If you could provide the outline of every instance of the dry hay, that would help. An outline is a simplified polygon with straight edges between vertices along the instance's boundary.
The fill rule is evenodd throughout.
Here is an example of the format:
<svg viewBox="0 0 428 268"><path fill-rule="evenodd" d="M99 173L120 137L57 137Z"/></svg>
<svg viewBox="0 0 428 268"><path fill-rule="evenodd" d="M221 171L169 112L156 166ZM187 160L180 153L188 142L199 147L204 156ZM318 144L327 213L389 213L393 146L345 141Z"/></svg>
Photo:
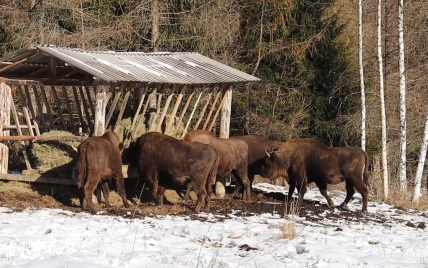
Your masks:
<svg viewBox="0 0 428 268"><path fill-rule="evenodd" d="M120 121L118 127L115 132L118 135L120 142L123 142L130 131L132 123L132 118L128 117L129 118L125 118ZM135 126L136 130L135 137L138 137L143 134L146 133L146 128L144 124L139 124L141 125Z"/></svg>
<svg viewBox="0 0 428 268"><path fill-rule="evenodd" d="M74 161L77 157L77 152L74 150L79 146L80 142L72 142L50 141L33 143L31 150L32 156L34 157L35 167L39 173L53 173L57 175L65 175L62 173L68 173L71 178L71 173ZM63 131L59 131L51 130L53 131L46 132L41 135L43 137L71 137L76 136L69 132Z"/></svg>

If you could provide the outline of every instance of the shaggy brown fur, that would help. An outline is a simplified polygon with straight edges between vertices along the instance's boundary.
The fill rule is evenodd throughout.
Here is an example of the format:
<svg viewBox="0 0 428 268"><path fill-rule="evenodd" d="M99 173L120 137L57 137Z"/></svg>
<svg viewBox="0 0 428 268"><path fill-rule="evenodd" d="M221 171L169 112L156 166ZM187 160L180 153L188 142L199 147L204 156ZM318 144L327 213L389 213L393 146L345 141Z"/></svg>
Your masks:
<svg viewBox="0 0 428 268"><path fill-rule="evenodd" d="M161 133L154 132L150 132L139 137L131 146L133 147L128 153L132 153L130 158L138 159L139 176L139 180L147 184L151 190L153 198L156 204L162 205L165 188L171 188L178 184L189 183L188 188L193 188L197 195L197 203L195 207L195 212L199 212L205 199L204 211L209 211L211 196L211 184L215 182L219 160L217 153L210 146L197 142L181 141Z"/></svg>
<svg viewBox="0 0 428 268"><path fill-rule="evenodd" d="M214 133L204 130L195 130L187 133L183 140L190 141L195 141L210 145L211 147L215 149L219 156L218 176L225 176L231 173L241 182L244 188L242 199L249 200L251 196L250 189L250 183L248 177L248 145L244 142L236 138L223 139L215 137Z"/></svg>
<svg viewBox="0 0 428 268"><path fill-rule="evenodd" d="M265 150L267 148L272 151L272 150L277 149L284 145L284 143L270 140L267 139L262 136L254 135L248 135L244 136L239 136L233 137L243 141L247 143L248 147L248 179L249 177L251 192L252 190L252 186L254 179L255 175L260 175L260 169L264 159L266 155ZM238 184L235 190L236 191L240 190Z"/></svg>
<svg viewBox="0 0 428 268"><path fill-rule="evenodd" d="M128 209L129 205L126 199L124 185L124 180L122 172L122 167L121 154L119 148L119 138L113 131L107 131L104 135L91 137L80 144L78 148L78 187L81 191L80 197L79 197L82 208L93 214L96 213L92 201L92 194L100 183L104 195L106 207L109 207L109 189L106 182L114 178L116 179L116 184L118 193L122 198L124 206Z"/></svg>
<svg viewBox="0 0 428 268"><path fill-rule="evenodd" d="M368 195L369 161L367 154L362 149L354 147L347 147L339 148L329 147L318 141L311 139L299 139L286 142L279 150L268 153L261 168L261 176L271 178L288 175L290 184L288 196L288 201L290 201L296 186L298 190L300 198L302 199L307 189L307 183L315 182L321 193L327 200L329 206L334 206L333 202L327 193L327 184L336 184L345 180L346 183L347 195L341 207L345 209L348 203L353 196L356 190L361 193L363 200L362 211L367 212Z"/></svg>

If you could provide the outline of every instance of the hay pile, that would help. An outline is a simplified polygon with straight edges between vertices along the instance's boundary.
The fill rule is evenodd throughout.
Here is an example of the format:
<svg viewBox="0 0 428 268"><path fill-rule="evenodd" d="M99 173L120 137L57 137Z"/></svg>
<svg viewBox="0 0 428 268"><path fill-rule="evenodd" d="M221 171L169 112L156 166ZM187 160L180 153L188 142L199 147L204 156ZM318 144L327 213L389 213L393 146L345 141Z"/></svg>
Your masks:
<svg viewBox="0 0 428 268"><path fill-rule="evenodd" d="M119 123L119 125L116 131L116 134L119 136L120 142L123 142L128 134L131 128L132 122L132 120L129 116L128 118L122 119ZM141 125L135 126L136 130L135 137L138 137L147 132L144 124L139 124Z"/></svg>
<svg viewBox="0 0 428 268"><path fill-rule="evenodd" d="M50 142L36 143L33 144L31 150L32 155L34 164L36 169L39 173L51 173L57 175L61 175L68 174L67 176L71 177L72 168L77 157L77 153L74 148L77 148L81 142L71 142L49 141ZM43 133L41 136L46 137L51 137L55 136L66 137L75 136L74 134L64 131L57 131L53 130L48 132Z"/></svg>

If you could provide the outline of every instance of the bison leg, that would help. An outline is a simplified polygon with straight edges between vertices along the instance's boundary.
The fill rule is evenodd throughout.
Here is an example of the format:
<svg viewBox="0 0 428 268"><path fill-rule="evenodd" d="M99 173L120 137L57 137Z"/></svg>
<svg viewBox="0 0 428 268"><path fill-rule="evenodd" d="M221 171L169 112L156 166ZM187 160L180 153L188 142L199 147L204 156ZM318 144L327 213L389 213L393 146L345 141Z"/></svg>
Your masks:
<svg viewBox="0 0 428 268"><path fill-rule="evenodd" d="M163 206L163 199L165 191L165 188L163 186L159 186L158 189L157 194L158 198L157 196L158 200L159 204L157 205L162 206Z"/></svg>
<svg viewBox="0 0 428 268"><path fill-rule="evenodd" d="M302 180L297 181L296 185L297 187L299 198L299 203L302 203L303 201L304 196L307 190L307 179L306 177Z"/></svg>
<svg viewBox="0 0 428 268"><path fill-rule="evenodd" d="M292 197L296 187L296 180L290 178L289 189L287 199L287 200L285 201L290 202L292 201Z"/></svg>
<svg viewBox="0 0 428 268"><path fill-rule="evenodd" d="M206 187L205 203L204 210L205 212L209 212L211 199L212 190L212 186L210 180L208 179L207 178Z"/></svg>
<svg viewBox="0 0 428 268"><path fill-rule="evenodd" d="M108 184L107 182L103 182L100 186L105 200L105 208L109 208L110 207L109 200L109 191L110 193L109 189Z"/></svg>
<svg viewBox="0 0 428 268"><path fill-rule="evenodd" d="M193 190L193 183L189 181L187 184L186 192L184 197L183 200L186 201L189 199L190 192Z"/></svg>
<svg viewBox="0 0 428 268"><path fill-rule="evenodd" d="M90 173L88 176L87 181L85 185L83 190L84 192L84 196L83 209L88 210L91 214L95 214L96 212L93 205L92 199L92 195L97 187L99 178L95 175Z"/></svg>
<svg viewBox="0 0 428 268"><path fill-rule="evenodd" d="M362 196L363 201L362 212L367 212L368 196L368 189L366 185L361 181L362 182L352 184L351 181L349 184L353 185L354 188L355 186L355 190L357 190ZM348 181L346 181L347 185L347 191L349 191L348 188ZM348 198L348 194L347 197L345 198ZM348 202L350 200L349 198ZM352 189L354 189L353 187ZM345 200L346 202L346 199Z"/></svg>
<svg viewBox="0 0 428 268"><path fill-rule="evenodd" d="M237 170L233 171L233 175L237 178L236 179L240 181L244 188L242 199L245 200L250 200L251 196L250 183L247 174L247 170L245 167L245 170Z"/></svg>
<svg viewBox="0 0 428 268"><path fill-rule="evenodd" d="M120 196L122 198L123 204L125 208L129 208L129 204L126 197L125 186L123 175L122 171L120 169L116 174L115 178L116 180L116 186L117 192ZM106 197L105 195L105 199L107 200ZM106 207L107 205L107 201L106 202ZM108 187L107 188L108 190Z"/></svg>
<svg viewBox="0 0 428 268"><path fill-rule="evenodd" d="M205 187L206 186L202 183L198 183L194 184L194 191L196 192L197 198L196 207L195 205L194 211L197 213L199 213L201 209L205 198L207 193ZM204 179L194 178L193 177L192 181L200 182L205 181Z"/></svg>
<svg viewBox="0 0 428 268"><path fill-rule="evenodd" d="M334 207L334 203L330 197L329 196L327 192L327 183L318 182L316 184L319 189L321 194L324 196L327 201L329 207ZM348 192L349 194L349 191ZM352 194L353 196L353 193Z"/></svg>

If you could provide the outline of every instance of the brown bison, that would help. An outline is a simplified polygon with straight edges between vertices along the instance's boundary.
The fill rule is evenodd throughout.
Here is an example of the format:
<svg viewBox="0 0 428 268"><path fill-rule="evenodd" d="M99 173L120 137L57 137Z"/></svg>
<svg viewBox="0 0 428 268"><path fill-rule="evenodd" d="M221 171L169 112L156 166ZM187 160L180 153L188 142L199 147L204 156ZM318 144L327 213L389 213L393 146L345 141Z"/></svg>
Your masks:
<svg viewBox="0 0 428 268"><path fill-rule="evenodd" d="M239 136L233 137L243 141L247 143L248 147L248 176L250 183L250 188L252 192L252 186L255 175L260 175L260 169L266 155L265 150L267 148L271 149L274 148L280 148L285 143L270 140L258 135L247 135L243 136ZM235 191L239 190L238 184Z"/></svg>
<svg viewBox="0 0 428 268"><path fill-rule="evenodd" d="M189 183L188 188L192 187L197 195L197 201L194 211L199 213L205 198L205 203L204 210L208 212L211 198L211 183L215 182L219 160L216 151L209 146L198 142L181 141L161 133L154 132L150 132L139 137L131 146L132 148L128 152L129 159L134 158L133 165L138 164L139 174L139 180L149 186L154 200L157 205L162 205L165 188L170 188L177 184L181 185L185 183Z"/></svg>
<svg viewBox="0 0 428 268"><path fill-rule="evenodd" d="M243 199L247 200L251 198L250 189L250 183L248 179L248 145L244 142L236 138L223 139L215 137L214 133L204 130L195 130L187 133L183 140L199 142L210 145L219 154L219 162L217 174L220 176L225 176L231 173L244 185ZM188 194L187 190L185 200Z"/></svg>
<svg viewBox="0 0 428 268"><path fill-rule="evenodd" d="M302 199L307 189L307 183L315 182L321 193L327 200L329 206L334 206L333 202L327 193L327 184L336 184L345 180L346 183L347 195L344 201L341 205L341 208L346 209L348 203L353 196L355 192L354 188L361 193L363 200L362 212L367 212L368 193L369 161L367 154L362 149L354 147L335 148L327 146L321 142L311 139L299 139L288 141L278 149L271 152L266 152L266 157L260 171L262 176L271 178L288 175L289 179L289 184L288 201L292 200L292 195L297 185L300 199Z"/></svg>
<svg viewBox="0 0 428 268"><path fill-rule="evenodd" d="M119 149L119 138L113 131L107 131L104 135L91 137L81 143L78 148L78 160L77 167L78 187L81 192L79 197L82 208L93 214L96 213L92 201L92 194L99 184L100 185L104 195L106 207L109 207L109 190L107 181L115 178L117 190L123 201L124 206L128 209L129 205L126 199L124 185L124 180L122 172L122 168L121 153Z"/></svg>

